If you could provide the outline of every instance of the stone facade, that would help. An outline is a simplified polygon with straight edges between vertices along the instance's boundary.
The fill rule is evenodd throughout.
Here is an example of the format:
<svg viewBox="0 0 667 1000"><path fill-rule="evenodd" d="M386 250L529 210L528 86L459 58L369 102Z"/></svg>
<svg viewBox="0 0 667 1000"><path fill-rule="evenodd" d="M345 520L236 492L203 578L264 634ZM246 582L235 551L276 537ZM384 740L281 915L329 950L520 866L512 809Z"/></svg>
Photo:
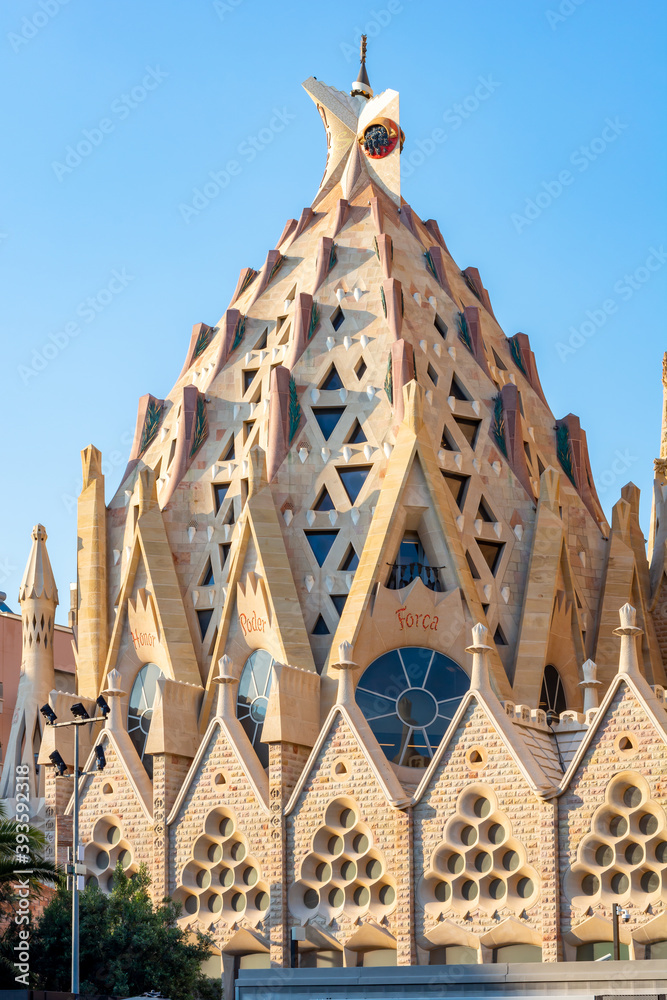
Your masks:
<svg viewBox="0 0 667 1000"><path fill-rule="evenodd" d="M83 451L84 486L79 507L76 695L54 689L50 650L31 651L26 663L59 717L78 699L92 713L99 695L111 702L109 717L84 746L79 829L89 875L107 892L115 864L149 866L156 899L167 893L182 902L182 923L209 933L226 963L287 967L294 937L304 966L455 964L595 957L610 946L612 902L628 910L620 937L632 957L661 957L667 948L666 678L661 646L665 614L663 484L657 481L650 567L639 527L637 489L627 485L608 525L595 492L584 433L573 413L557 420L546 404L527 336L502 333L478 270L456 266L435 220L421 221L401 196L399 104L393 90L374 97L366 78L348 96L311 78L305 85L325 124L328 146L325 175L313 203L288 225L260 268L243 268L231 303L216 325L194 324L182 370L168 398L143 397L128 467L107 508L99 451ZM50 771L46 785L50 844L62 857L73 806ZM55 585L32 587L32 568L21 603L27 630L38 600L55 610ZM72 752L63 731L41 729L40 767L56 747L71 768ZM94 774L94 741L106 748L107 769ZM27 698L24 718L36 719L36 705Z"/></svg>

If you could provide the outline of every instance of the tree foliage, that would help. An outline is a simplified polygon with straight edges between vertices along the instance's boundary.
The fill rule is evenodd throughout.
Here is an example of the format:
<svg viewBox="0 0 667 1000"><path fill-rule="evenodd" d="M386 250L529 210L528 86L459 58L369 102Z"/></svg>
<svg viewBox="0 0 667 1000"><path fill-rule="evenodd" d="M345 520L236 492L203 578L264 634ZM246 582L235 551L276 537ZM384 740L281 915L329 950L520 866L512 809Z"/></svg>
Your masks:
<svg viewBox="0 0 667 1000"><path fill-rule="evenodd" d="M80 895L80 969L81 993L126 996L138 995L149 990L158 990L173 1000L221 1000L220 982L208 978L201 970L201 964L212 954L212 942L199 933L194 935L177 925L181 905L167 898L158 904L153 902L148 891L150 880L146 866L142 865L138 874L128 875L119 864L115 871L112 891L106 895L95 885L89 885ZM31 986L38 989L68 992L71 980L71 893L61 883L34 930L30 944ZM14 931L9 927L2 942L5 955L12 950Z"/></svg>

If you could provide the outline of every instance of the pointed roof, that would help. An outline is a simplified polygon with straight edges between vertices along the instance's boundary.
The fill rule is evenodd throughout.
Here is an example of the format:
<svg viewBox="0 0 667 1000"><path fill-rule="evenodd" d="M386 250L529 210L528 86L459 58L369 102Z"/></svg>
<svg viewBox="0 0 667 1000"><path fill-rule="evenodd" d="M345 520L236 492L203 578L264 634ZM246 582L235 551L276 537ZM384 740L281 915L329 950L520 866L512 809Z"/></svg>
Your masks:
<svg viewBox="0 0 667 1000"><path fill-rule="evenodd" d="M54 605L58 605L58 594L46 546L47 532L43 525L38 524L33 527L32 534L33 544L19 590L19 602L23 603L25 600L43 598L54 603Z"/></svg>
<svg viewBox="0 0 667 1000"><path fill-rule="evenodd" d="M371 87L366 68L366 58L367 36L362 34L360 49L360 66L356 81L352 85L351 96L361 96L368 98L373 97L373 91Z"/></svg>

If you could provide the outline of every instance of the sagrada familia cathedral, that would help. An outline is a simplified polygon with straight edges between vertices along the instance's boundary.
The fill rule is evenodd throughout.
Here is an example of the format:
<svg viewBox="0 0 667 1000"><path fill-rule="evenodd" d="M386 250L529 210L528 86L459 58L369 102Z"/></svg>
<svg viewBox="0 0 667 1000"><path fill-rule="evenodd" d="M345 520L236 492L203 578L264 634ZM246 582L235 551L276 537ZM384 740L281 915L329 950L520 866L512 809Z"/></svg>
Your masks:
<svg viewBox="0 0 667 1000"><path fill-rule="evenodd" d="M584 430L575 414L554 418L545 398L528 336L501 330L478 269L455 264L436 221L419 219L400 193L402 135L397 92L372 93L364 62L350 95L310 78L304 84L323 122L328 147L325 172L312 204L288 222L260 268L243 267L230 304L216 323L195 323L177 382L166 398L141 397L129 463L108 506L99 450L85 447L78 511L78 578L71 600L76 652L76 695L54 689L53 630L58 596L46 549L46 531L38 524L20 593L24 656L18 700L0 794L11 798L15 764L29 764L33 815L44 826L52 858L63 861L72 837L72 781L57 777L49 756L56 750L72 770L72 731L44 725L43 704L65 720L76 702L93 715L100 694L110 706L108 718L82 731L84 771L93 772L96 746L103 746L107 768L80 779L80 839L88 880L108 892L118 863L130 872L147 863L156 900L168 895L182 903L182 925L206 931L241 968L285 967L297 936L300 966L313 968L584 960L609 954L613 903L622 905L621 956L637 959L667 958L667 401L647 557L636 486L625 485L608 524L596 493Z"/></svg>

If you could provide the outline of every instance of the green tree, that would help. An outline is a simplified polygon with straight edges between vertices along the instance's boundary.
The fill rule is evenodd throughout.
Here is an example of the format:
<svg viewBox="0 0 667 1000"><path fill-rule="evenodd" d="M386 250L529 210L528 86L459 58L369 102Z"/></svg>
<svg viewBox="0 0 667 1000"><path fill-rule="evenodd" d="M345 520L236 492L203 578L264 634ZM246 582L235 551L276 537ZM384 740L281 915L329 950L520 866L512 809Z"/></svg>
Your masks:
<svg viewBox="0 0 667 1000"><path fill-rule="evenodd" d="M220 1000L220 984L201 973L201 964L212 954L212 942L199 933L195 937L177 925L181 905L167 899L156 905L149 895L150 878L146 866L142 866L137 874L127 875L119 863L115 871L112 891L107 896L96 885L89 885L80 895L80 972L82 993L124 996L138 995L148 990L158 990L173 1000ZM31 941L31 975L33 988L67 992L70 987L71 923L71 893L61 883L38 923Z"/></svg>

